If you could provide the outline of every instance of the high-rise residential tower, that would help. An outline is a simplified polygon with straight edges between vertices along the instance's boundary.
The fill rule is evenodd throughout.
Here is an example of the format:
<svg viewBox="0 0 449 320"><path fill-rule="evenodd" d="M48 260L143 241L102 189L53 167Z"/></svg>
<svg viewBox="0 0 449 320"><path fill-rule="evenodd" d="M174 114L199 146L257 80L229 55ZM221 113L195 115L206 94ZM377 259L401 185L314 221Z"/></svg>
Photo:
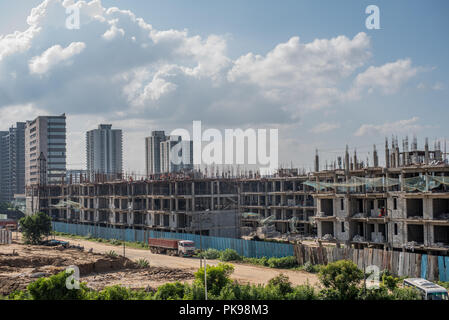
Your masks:
<svg viewBox="0 0 449 320"><path fill-rule="evenodd" d="M122 129L112 129L112 124L100 124L97 129L91 130L86 133L86 149L87 171L91 179L93 179L95 173L110 174L121 174L123 169L122 142Z"/></svg>
<svg viewBox="0 0 449 320"><path fill-rule="evenodd" d="M58 184L64 181L66 174L66 116L63 114L59 116L40 116L31 121L27 121L25 127L25 182L26 186L36 184Z"/></svg>
<svg viewBox="0 0 449 320"><path fill-rule="evenodd" d="M161 159L160 146L161 142L165 141L167 138L164 131L152 131L152 135L145 138L145 151L146 175L155 174L161 173Z"/></svg>
<svg viewBox="0 0 449 320"><path fill-rule="evenodd" d="M15 127L11 127L8 131L2 132L0 136L0 202L12 202L14 199L14 194L24 194L25 190L25 122L18 122Z"/></svg>

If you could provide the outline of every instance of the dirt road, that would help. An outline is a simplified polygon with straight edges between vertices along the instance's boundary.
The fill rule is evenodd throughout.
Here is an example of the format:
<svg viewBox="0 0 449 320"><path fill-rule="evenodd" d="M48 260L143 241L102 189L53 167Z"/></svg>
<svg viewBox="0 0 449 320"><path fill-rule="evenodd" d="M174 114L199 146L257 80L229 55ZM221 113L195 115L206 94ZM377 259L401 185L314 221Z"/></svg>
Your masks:
<svg viewBox="0 0 449 320"><path fill-rule="evenodd" d="M242 283L261 284L266 284L272 278L282 273L288 276L291 282L295 285L299 285L308 283L314 286L318 286L319 281L317 275L301 271L297 271L281 269L276 269L265 267L236 263L232 263L235 268L231 278L237 280ZM151 266L176 268L188 270L195 272L200 266L200 260L196 258L190 258L178 257L152 253L148 250L130 248L126 247L125 253L126 257L132 260L136 260L142 258L149 260ZM121 255L123 254L123 247L115 246L108 244L100 243L84 240L66 238L57 236L56 239L68 241L72 244L77 244L84 246L85 250L93 249L94 252L101 253L105 253L112 250ZM215 260L208 260L207 264L216 265L221 261Z"/></svg>

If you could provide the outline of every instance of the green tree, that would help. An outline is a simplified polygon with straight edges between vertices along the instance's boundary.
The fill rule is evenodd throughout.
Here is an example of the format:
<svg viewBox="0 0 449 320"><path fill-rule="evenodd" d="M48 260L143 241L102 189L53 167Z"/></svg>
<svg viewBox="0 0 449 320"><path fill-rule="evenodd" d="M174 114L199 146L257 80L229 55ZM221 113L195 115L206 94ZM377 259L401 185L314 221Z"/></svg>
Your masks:
<svg viewBox="0 0 449 320"><path fill-rule="evenodd" d="M363 278L363 273L352 261L346 260L341 260L329 264L320 269L319 276L321 282L325 288L322 292L325 299L333 299L346 300L355 299L359 293L359 287L360 282Z"/></svg>
<svg viewBox="0 0 449 320"><path fill-rule="evenodd" d="M51 218L47 214L40 212L36 213L36 214L24 217L19 220L19 223L22 229L22 232L26 243L37 244L42 240L42 237L50 235L51 229Z"/></svg>
<svg viewBox="0 0 449 320"><path fill-rule="evenodd" d="M82 300L86 298L88 294L89 290L84 283L80 283L79 289L68 289L66 284L66 280L73 272L62 271L62 272L47 278L41 278L34 282L29 284L27 288L29 294L33 300Z"/></svg>
<svg viewBox="0 0 449 320"><path fill-rule="evenodd" d="M402 288L397 288L393 290L393 294L394 300L421 300L422 298L418 290L414 288L409 287L406 287Z"/></svg>
<svg viewBox="0 0 449 320"><path fill-rule="evenodd" d="M234 268L232 265L224 263L220 263L216 266L207 265L207 278L206 276L208 293L210 292L212 295L219 296L221 291L227 284L231 283L230 276L234 270ZM195 274L195 283L199 285L200 284L204 284L204 268L200 268Z"/></svg>
<svg viewBox="0 0 449 320"><path fill-rule="evenodd" d="M241 261L242 259L242 257L233 249L229 249L229 248L221 252L220 259L221 260L226 262L229 261Z"/></svg>
<svg viewBox="0 0 449 320"><path fill-rule="evenodd" d="M148 300L152 298L152 292L146 292L143 290L136 290L128 288L118 285L113 286L105 287L104 289L98 292L93 291L89 294L88 298L91 300Z"/></svg>
<svg viewBox="0 0 449 320"><path fill-rule="evenodd" d="M282 299L288 294L293 292L293 288L291 283L289 280L288 276L284 275L285 274L281 274L269 280L267 287L267 289L271 289L274 293L275 292L278 297L278 298Z"/></svg>
<svg viewBox="0 0 449 320"><path fill-rule="evenodd" d="M179 300L183 299L185 292L185 285L177 281L178 282L172 283L167 283L159 287L154 297L157 300Z"/></svg>

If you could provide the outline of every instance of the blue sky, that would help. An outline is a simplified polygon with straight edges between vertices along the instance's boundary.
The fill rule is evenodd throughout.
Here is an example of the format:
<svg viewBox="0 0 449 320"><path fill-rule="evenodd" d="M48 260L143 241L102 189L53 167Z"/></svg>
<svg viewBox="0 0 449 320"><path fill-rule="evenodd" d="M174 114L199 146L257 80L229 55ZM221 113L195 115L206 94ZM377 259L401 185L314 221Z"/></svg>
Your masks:
<svg viewBox="0 0 449 320"><path fill-rule="evenodd" d="M317 97L309 91L297 96L285 94L281 100L260 107L260 117L253 121L243 115L241 123L226 122L227 117L218 115L214 120L212 112L201 119L200 107L208 108L213 98L199 97L183 107L204 122L220 127L218 119L223 119L222 127L250 127L257 123L261 126L279 127L281 139L286 138L280 149L281 162L310 167L313 162L313 149L318 148L323 158L333 159L348 143L351 148L357 147L360 153L370 151L373 143L383 152L383 136L417 134L421 145L425 136L431 140L449 138L447 123L449 118L448 98L449 50L449 1L420 1L416 0L388 1L309 1L262 1L250 0L208 1L166 0L152 1L130 0L102 0L103 8L116 7L129 10L157 30L188 30L188 37L199 35L204 40L214 34L226 43L223 53L232 64L249 53L266 57L277 45L288 42L293 37L299 37L301 45L311 43L316 39L329 39L344 36L351 40L362 31L369 40L369 45L359 49L369 51L370 55L358 61L359 50L343 62L356 60L350 75L343 74L330 84L344 93L355 86L355 79L371 67L376 68L362 85L357 98L342 99L332 95L330 102L316 101ZM54 113L64 110L51 105L66 105L67 113L73 115L72 136L69 135L69 162L75 167L85 159L76 151L84 146L77 142L83 134L83 117L94 118L91 112L80 111L83 107L63 101L72 98L64 93L59 101L54 97L47 98L42 90L42 77L46 79L45 88L58 85L63 76L51 74L37 78L18 80L17 86L9 90L17 95L3 102L0 95L0 109L31 104L30 114L38 110ZM143 170L143 156L137 150L143 146L132 142L144 137L152 129L181 127L194 120L166 119L156 112L150 113L145 111L136 118L149 120L137 128L129 125L129 140L125 140L125 150L136 151L139 156L135 158L125 157L125 167L129 170ZM27 0L14 2L0 1L0 33L4 36L17 30L24 31L29 27L26 20L32 8L38 6L42 1ZM88 45L79 55L88 61L89 42L81 27L80 34L66 42L59 32L48 29L48 36L33 40L30 51L35 50L26 60L42 55L44 50L58 44L65 48L72 42L82 42ZM365 25L365 8L373 3L380 8L380 30L366 30ZM411 63L398 70L405 75L390 86L395 89L389 92L387 80L397 72L385 75L384 65L408 59ZM97 113L98 121L109 121L128 130L126 120L133 124L133 118L122 119L112 112L110 117L104 116L107 105ZM256 81L260 76L265 83L259 90L271 91L271 74L262 74L246 65L245 75ZM111 104L115 103L80 89L87 98L77 104ZM295 115L292 119L276 118L276 108ZM185 93L181 89L184 79L176 83L177 99L185 100ZM306 80L302 79L287 84L282 90L294 90ZM224 100L239 93L238 89L225 87L219 92L233 92L220 98ZM227 101L220 103L232 113L240 108ZM21 119L10 117L0 124L2 129ZM261 92L256 90L253 95L234 99L244 104ZM248 115L259 110L257 104L264 104L262 96L253 107L248 107ZM20 63L19 54L16 61L9 56L3 63L11 65ZM290 77L307 68L309 61L305 61ZM379 79L377 86L365 83L383 75L387 79ZM124 66L117 74L123 74L137 66ZM22 93L23 88L43 93L36 95ZM337 56L329 58L326 63L342 63ZM155 66L145 60L145 65L153 74ZM187 67L203 62L196 60L185 62ZM99 88L100 95L107 95L107 88ZM298 98L305 97L305 102L293 103ZM313 73L312 77L317 76L321 86L321 74ZM66 68L78 67L76 60ZM176 97L170 97L169 103L177 103ZM310 109L308 105L317 102L318 107ZM70 83L72 88L82 81ZM162 99L155 104L164 106ZM252 68L264 67L251 64ZM326 52L320 52L324 60ZM335 76L329 72L329 79ZM17 118L24 113L17 112ZM202 79L198 86L204 84Z"/></svg>

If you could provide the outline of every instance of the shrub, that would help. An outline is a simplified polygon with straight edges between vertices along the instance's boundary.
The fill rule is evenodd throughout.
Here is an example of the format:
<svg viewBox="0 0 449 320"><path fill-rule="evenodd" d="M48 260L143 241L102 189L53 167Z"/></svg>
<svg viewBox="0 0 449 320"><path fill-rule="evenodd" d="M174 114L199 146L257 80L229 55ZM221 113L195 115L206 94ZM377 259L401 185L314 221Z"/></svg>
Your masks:
<svg viewBox="0 0 449 320"><path fill-rule="evenodd" d="M118 246L122 245L123 244L122 241L115 239L111 239L109 242L113 245Z"/></svg>
<svg viewBox="0 0 449 320"><path fill-rule="evenodd" d="M382 276L382 285L383 285L388 289L392 291L396 289L397 288L400 281L400 278L397 278L391 275L389 275L386 273L385 272Z"/></svg>
<svg viewBox="0 0 449 320"><path fill-rule="evenodd" d="M220 259L221 260L226 262L229 261L238 261L242 260L242 257L233 249L229 249L229 248L221 252Z"/></svg>
<svg viewBox="0 0 449 320"><path fill-rule="evenodd" d="M115 285L115 286L106 287L98 293L96 300L128 300L130 297L129 290L119 285Z"/></svg>
<svg viewBox="0 0 449 320"><path fill-rule="evenodd" d="M275 298L279 297L281 299L286 295L293 292L293 288L291 283L289 280L288 276L284 275L285 274L281 274L269 280L267 287L269 289L274 289L275 294Z"/></svg>
<svg viewBox="0 0 449 320"><path fill-rule="evenodd" d="M10 300L31 300L33 299L28 290L24 290L22 291L16 290L9 295L7 299Z"/></svg>
<svg viewBox="0 0 449 320"><path fill-rule="evenodd" d="M314 288L308 284L304 285L302 285L294 287L292 292L288 293L287 292L286 299L291 300L316 300L318 297L317 293L316 293Z"/></svg>
<svg viewBox="0 0 449 320"><path fill-rule="evenodd" d="M273 258L268 259L267 263L269 267L274 268L293 268L298 266L297 261L295 257L293 256L289 256L287 257L277 258L271 257Z"/></svg>
<svg viewBox="0 0 449 320"><path fill-rule="evenodd" d="M118 254L113 250L111 250L107 252L106 253L105 255L112 258L117 257L118 257Z"/></svg>
<svg viewBox="0 0 449 320"><path fill-rule="evenodd" d="M210 248L200 253L199 256L208 259L219 259L220 257L220 251L216 249Z"/></svg>
<svg viewBox="0 0 449 320"><path fill-rule="evenodd" d="M358 290L358 285L364 276L362 271L351 261L347 260L341 260L328 264L320 269L319 276L321 282L328 290L323 292L325 299L334 299L336 298L342 300L355 299L359 293Z"/></svg>
<svg viewBox="0 0 449 320"><path fill-rule="evenodd" d="M36 213L36 214L24 217L19 220L19 223L26 243L37 244L41 241L44 236L48 236L51 231L51 218L47 214L40 212Z"/></svg>
<svg viewBox="0 0 449 320"><path fill-rule="evenodd" d="M185 285L177 281L178 282L172 283L167 283L159 287L154 297L157 300L179 300L183 299L185 292Z"/></svg>
<svg viewBox="0 0 449 320"><path fill-rule="evenodd" d="M378 288L370 288L366 289L366 292L362 289L359 290L359 295L358 299L363 300L393 300L394 296L389 293L388 289L385 285L381 284Z"/></svg>
<svg viewBox="0 0 449 320"><path fill-rule="evenodd" d="M422 297L417 289L409 287L404 287L406 288L397 288L393 291L392 295L393 293L394 300L421 300Z"/></svg>
<svg viewBox="0 0 449 320"><path fill-rule="evenodd" d="M314 265L308 261L305 264L299 268L302 270L311 273L319 273L319 272L323 266L324 265Z"/></svg>
<svg viewBox="0 0 449 320"><path fill-rule="evenodd" d="M204 283L194 283L191 285L185 285L184 294L183 300L205 300L205 296Z"/></svg>
<svg viewBox="0 0 449 320"><path fill-rule="evenodd" d="M41 278L34 282L29 284L27 290L32 300L80 300L85 299L89 291L89 290L84 283L80 283L79 289L68 289L66 284L67 278L73 274L73 272L67 272L63 271L47 278Z"/></svg>
<svg viewBox="0 0 449 320"><path fill-rule="evenodd" d="M91 300L147 300L152 298L152 293L141 290L136 290L128 288L118 285L106 287L104 289L98 292L93 292L87 297Z"/></svg>
<svg viewBox="0 0 449 320"><path fill-rule="evenodd" d="M207 282L207 288L210 293L217 296L220 295L221 290L228 284L231 283L230 276L234 270L234 268L231 264L220 263L216 266L207 265L207 274L206 278ZM200 268L195 274L195 283L199 285L204 283L204 268Z"/></svg>
<svg viewBox="0 0 449 320"><path fill-rule="evenodd" d="M150 265L149 261L147 259L141 258L137 260L136 263L139 268L148 268Z"/></svg>

